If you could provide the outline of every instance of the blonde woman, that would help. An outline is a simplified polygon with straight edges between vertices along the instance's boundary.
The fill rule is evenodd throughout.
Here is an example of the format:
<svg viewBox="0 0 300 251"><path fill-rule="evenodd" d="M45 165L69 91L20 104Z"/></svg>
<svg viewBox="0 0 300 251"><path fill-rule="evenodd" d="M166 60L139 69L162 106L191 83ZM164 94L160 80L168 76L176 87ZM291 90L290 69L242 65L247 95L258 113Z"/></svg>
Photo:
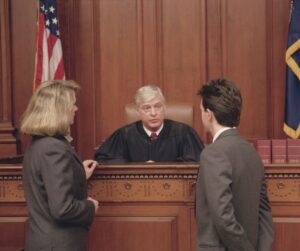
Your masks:
<svg viewBox="0 0 300 251"><path fill-rule="evenodd" d="M92 174L96 166L96 162L92 160L87 160L82 163L79 157L69 143L70 127L73 123L75 114L78 109L76 105L76 93L79 89L79 85L73 81L60 81L55 80L43 82L31 98L22 119L21 130L24 134L32 135L32 139L25 153L23 165L23 183L29 214L29 227L26 240L25 251L51 250L78 251L86 251L88 236L88 229L92 222L98 207L98 201L87 196L87 185L86 181Z"/></svg>

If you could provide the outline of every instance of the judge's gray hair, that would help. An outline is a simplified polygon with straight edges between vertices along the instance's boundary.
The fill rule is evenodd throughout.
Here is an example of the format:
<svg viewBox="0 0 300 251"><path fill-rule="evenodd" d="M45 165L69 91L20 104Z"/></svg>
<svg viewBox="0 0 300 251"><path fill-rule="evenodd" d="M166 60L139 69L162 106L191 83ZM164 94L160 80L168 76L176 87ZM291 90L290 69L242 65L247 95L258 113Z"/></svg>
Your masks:
<svg viewBox="0 0 300 251"><path fill-rule="evenodd" d="M138 89L134 97L134 98L136 105L138 105L142 103L147 102L153 99L158 93L161 97L163 102L165 102L165 98L160 88L156 86L148 85L146 86L144 86Z"/></svg>

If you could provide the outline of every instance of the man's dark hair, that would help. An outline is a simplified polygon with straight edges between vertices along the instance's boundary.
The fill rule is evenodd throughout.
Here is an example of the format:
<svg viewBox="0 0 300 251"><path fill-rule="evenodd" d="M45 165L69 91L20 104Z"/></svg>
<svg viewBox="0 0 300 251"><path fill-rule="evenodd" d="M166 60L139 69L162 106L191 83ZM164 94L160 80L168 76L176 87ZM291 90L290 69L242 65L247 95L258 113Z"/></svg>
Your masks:
<svg viewBox="0 0 300 251"><path fill-rule="evenodd" d="M217 79L209 81L205 84L198 90L197 94L202 97L202 102L204 109L208 109L212 111L218 123L223 126L234 127L239 125L242 105L242 98L239 90L234 84L234 83L226 79Z"/></svg>

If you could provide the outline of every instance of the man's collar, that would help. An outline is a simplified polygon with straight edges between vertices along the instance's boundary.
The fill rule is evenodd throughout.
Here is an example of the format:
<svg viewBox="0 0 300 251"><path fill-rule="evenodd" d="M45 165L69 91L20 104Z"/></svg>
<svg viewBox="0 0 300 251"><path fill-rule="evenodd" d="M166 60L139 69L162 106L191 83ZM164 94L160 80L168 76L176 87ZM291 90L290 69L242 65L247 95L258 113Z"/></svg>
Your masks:
<svg viewBox="0 0 300 251"><path fill-rule="evenodd" d="M236 128L234 127L222 127L222 128L218 130L216 134L214 135L212 143L213 142L217 141L216 140L223 132L228 130L231 129Z"/></svg>
<svg viewBox="0 0 300 251"><path fill-rule="evenodd" d="M150 136L153 131L151 131L148 129L143 125L143 128L149 137L150 137ZM162 124L158 130L154 132L157 134L158 136L159 134L163 128L164 124L163 122Z"/></svg>

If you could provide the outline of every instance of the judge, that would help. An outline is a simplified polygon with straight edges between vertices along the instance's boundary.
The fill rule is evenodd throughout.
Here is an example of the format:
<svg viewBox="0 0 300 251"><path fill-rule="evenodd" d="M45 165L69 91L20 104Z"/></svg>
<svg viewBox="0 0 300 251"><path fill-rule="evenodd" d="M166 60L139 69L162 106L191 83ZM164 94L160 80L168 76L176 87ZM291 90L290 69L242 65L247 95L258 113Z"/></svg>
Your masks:
<svg viewBox="0 0 300 251"><path fill-rule="evenodd" d="M140 120L120 128L111 135L95 152L95 159L100 163L140 162L198 162L202 150L204 146L201 140L194 129L185 124L171 120L165 118L165 99L159 87L153 86L143 86L136 92L135 99L136 107Z"/></svg>

